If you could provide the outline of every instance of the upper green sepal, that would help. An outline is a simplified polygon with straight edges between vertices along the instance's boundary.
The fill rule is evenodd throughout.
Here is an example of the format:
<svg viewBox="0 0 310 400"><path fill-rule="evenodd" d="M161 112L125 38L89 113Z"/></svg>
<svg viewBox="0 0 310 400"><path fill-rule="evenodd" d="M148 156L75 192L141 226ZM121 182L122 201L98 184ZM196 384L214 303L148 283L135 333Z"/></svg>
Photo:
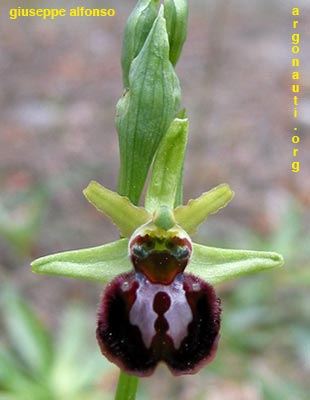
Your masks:
<svg viewBox="0 0 310 400"><path fill-rule="evenodd" d="M160 143L154 162L145 200L145 208L151 213L163 206L173 209L178 193L179 184L182 177L183 167L187 141L188 131L188 118L181 119L177 117L171 124L167 132Z"/></svg>
<svg viewBox="0 0 310 400"><path fill-rule="evenodd" d="M132 267L128 257L128 239L122 239L105 245L92 248L83 249L70 251L54 254L39 258L31 263L33 273L56 275L80 279L91 280L102 282L108 282L113 279L116 275L129 271Z"/></svg>
<svg viewBox="0 0 310 400"><path fill-rule="evenodd" d="M121 196L117 193L106 188L95 181L91 181L88 186L83 192L88 201L94 205L97 209L107 215L119 229L121 236L129 238L134 231L140 226L151 220L151 215L143 208L134 206L127 197Z"/></svg>

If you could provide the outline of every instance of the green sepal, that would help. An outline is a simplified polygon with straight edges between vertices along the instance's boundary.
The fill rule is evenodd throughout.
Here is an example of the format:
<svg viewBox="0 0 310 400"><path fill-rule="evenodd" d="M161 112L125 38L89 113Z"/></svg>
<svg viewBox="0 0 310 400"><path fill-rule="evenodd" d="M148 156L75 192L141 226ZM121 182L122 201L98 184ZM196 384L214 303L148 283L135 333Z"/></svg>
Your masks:
<svg viewBox="0 0 310 400"><path fill-rule="evenodd" d="M121 60L123 75L123 84L126 89L129 85L129 72L132 61L139 53L151 29L158 12L158 0L139 0L129 17L126 26L123 40Z"/></svg>
<svg viewBox="0 0 310 400"><path fill-rule="evenodd" d="M188 132L188 119L178 119L178 118L173 121L161 142L155 158L145 200L145 208L151 213L163 206L173 209L175 202L182 175Z"/></svg>
<svg viewBox="0 0 310 400"><path fill-rule="evenodd" d="M184 43L186 39L187 34L188 14L188 4L187 0L164 0L164 15L166 20L170 46L170 59L171 63L175 66L181 54Z"/></svg>
<svg viewBox="0 0 310 400"><path fill-rule="evenodd" d="M97 209L109 217L117 227L121 235L121 236L129 238L134 231L140 226L151 220L151 215L143 208L134 206L127 197L121 196L117 193L106 188L95 181L91 181L88 186L83 192L88 201L94 205Z"/></svg>
<svg viewBox="0 0 310 400"><path fill-rule="evenodd" d="M283 259L281 255L273 252L269 252L245 250L238 250L224 249L205 246L193 243L193 257L186 269L186 272L195 274L213 285L217 284L246 275L282 266L283 264Z"/></svg>
<svg viewBox="0 0 310 400"><path fill-rule="evenodd" d="M169 44L165 20L163 16L163 8L161 7L150 32L139 55L132 61L129 76L129 88L117 104L116 125L119 137L121 167L120 167L118 192L128 197L137 206L153 158L161 140L174 118L179 108L181 93L178 79L169 60Z"/></svg>
<svg viewBox="0 0 310 400"><path fill-rule="evenodd" d="M187 205L178 207L174 210L174 214L176 222L179 225L190 235L194 234L197 228L200 224L206 220L209 215L215 213L220 209L226 206L231 199L233 198L234 194L233 192L227 184L222 184L207 192L203 193L199 198L189 201Z"/></svg>
<svg viewBox="0 0 310 400"><path fill-rule="evenodd" d="M31 263L33 273L43 274L56 275L80 279L104 282L108 282L117 275L133 269L128 257L128 239L120 239L120 240L104 245L96 247L59 253L39 258Z"/></svg>

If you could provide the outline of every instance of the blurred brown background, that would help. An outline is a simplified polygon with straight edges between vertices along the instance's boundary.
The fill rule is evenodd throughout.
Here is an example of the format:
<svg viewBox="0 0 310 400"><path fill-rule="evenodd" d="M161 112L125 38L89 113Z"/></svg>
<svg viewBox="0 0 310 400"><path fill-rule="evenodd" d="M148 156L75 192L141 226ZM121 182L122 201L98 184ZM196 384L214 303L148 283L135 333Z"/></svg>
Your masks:
<svg viewBox="0 0 310 400"><path fill-rule="evenodd" d="M216 361L196 376L176 379L166 375L165 368L159 368L154 377L141 382L140 398L254 400L259 399L306 399L307 382L310 366L309 307L309 285L310 123L310 4L306 1L295 1L190 0L189 34L177 71L190 122L190 135L185 169L184 196L186 201L222 182L228 182L236 194L232 203L202 226L195 240L209 245L279 251L287 261L284 269L238 280L217 288L223 300L223 331L220 348ZM102 288L97 284L31 274L29 264L33 258L58 251L98 245L118 238L116 229L83 198L82 191L93 178L112 189L116 190L118 170L118 145L114 122L115 105L122 93L120 59L122 34L126 20L136 1L1 1L0 12L0 269L1 288L12 287L51 332L56 342L64 308L72 304L80 304L87 309L91 334L94 329L97 302ZM299 5L301 12L298 28L301 38L301 86L298 125L301 138L297 160L292 157L293 97L291 90L291 9ZM112 18L58 18L53 21L36 18L8 19L8 9L15 7L79 7L116 8L116 16ZM65 399L90 398L98 388L110 399L118 371L100 358L98 362L98 375L90 385L90 394L64 395ZM10 349L10 340L5 323L0 323L2 345ZM291 161L300 161L300 173L291 173ZM108 369L104 377L100 374L101 362ZM91 336L93 351L97 354L95 339Z"/></svg>

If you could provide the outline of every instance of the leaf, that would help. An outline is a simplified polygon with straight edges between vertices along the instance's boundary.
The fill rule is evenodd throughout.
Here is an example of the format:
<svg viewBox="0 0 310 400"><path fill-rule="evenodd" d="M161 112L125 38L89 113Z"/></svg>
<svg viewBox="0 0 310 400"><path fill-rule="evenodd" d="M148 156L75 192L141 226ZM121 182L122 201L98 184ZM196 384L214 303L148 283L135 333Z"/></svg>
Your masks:
<svg viewBox="0 0 310 400"><path fill-rule="evenodd" d="M10 353L5 349L0 346L0 391L6 390L7 391L12 391L17 390L21 387L27 387L27 379L24 374L21 370L18 361L14 359Z"/></svg>
<svg viewBox="0 0 310 400"><path fill-rule="evenodd" d="M95 340L92 340L94 335L93 328L95 323L94 318L94 311L85 309L80 303L67 307L62 317L56 344L55 349L55 361L50 380L52 388L57 388L58 398L69 399L77 399L79 394L84 395L86 390L94 386L98 380L103 377L103 369L105 366L105 361L97 347Z"/></svg>
<svg viewBox="0 0 310 400"><path fill-rule="evenodd" d="M22 299L11 293L6 292L5 290L3 298L3 316L9 336L14 347L23 360L29 368L34 370L37 374L44 375L51 366L53 359L53 346L51 336L31 309L24 303Z"/></svg>
<svg viewBox="0 0 310 400"><path fill-rule="evenodd" d="M194 234L197 228L200 224L206 220L209 215L215 213L220 209L226 206L231 199L233 198L234 194L230 188L227 184L222 184L207 192L203 193L200 197L194 200L190 200L187 205L177 207L174 211L174 215L177 223L190 235Z"/></svg>
<svg viewBox="0 0 310 400"><path fill-rule="evenodd" d="M118 228L122 236L129 238L134 231L140 226L151 220L151 216L144 208L135 206L130 202L128 198L121 196L117 193L109 190L93 180L83 192L88 201L94 205L97 209L107 215L114 223Z"/></svg>
<svg viewBox="0 0 310 400"><path fill-rule="evenodd" d="M177 193L178 188L182 175L184 159L186 148L188 129L188 120L175 118L161 142L157 153L155 159L145 201L145 208L151 213L163 206L173 209Z"/></svg>
<svg viewBox="0 0 310 400"><path fill-rule="evenodd" d="M39 400L44 398L44 400L52 400L49 388L44 384L46 383L38 373L32 370L28 370L24 368L19 359L13 357L12 353L5 349L0 347L0 400Z"/></svg>
<svg viewBox="0 0 310 400"><path fill-rule="evenodd" d="M117 275L124 272L128 272L132 267L128 258L128 239L123 239L101 246L78 250L59 253L39 258L32 263L32 269L33 273L56 275L88 280L92 280L102 282L108 282Z"/></svg>
<svg viewBox="0 0 310 400"><path fill-rule="evenodd" d="M187 266L186 272L195 274L213 285L242 276L269 269L283 266L283 260L282 256L276 253L270 252L243 250L233 250L209 247L193 243L193 257L188 267Z"/></svg>
<svg viewBox="0 0 310 400"><path fill-rule="evenodd" d="M180 103L181 93L178 79L169 59L169 44L165 20L163 16L163 8L161 7L158 15L140 53L132 62L129 75L129 88L117 104L116 118L115 122L119 137L121 167L120 167L118 192L122 195L126 196L137 206L152 161L160 142L176 115Z"/></svg>

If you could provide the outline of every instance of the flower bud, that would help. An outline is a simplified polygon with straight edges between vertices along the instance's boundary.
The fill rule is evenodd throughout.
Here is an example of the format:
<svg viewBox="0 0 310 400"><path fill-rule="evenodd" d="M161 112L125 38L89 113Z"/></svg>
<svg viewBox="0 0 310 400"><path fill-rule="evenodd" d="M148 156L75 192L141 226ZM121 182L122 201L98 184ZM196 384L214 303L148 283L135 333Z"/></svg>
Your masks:
<svg viewBox="0 0 310 400"><path fill-rule="evenodd" d="M164 0L164 8L165 10L164 15L166 20L170 46L170 59L171 63L175 66L180 56L187 34L188 8L187 0Z"/></svg>
<svg viewBox="0 0 310 400"><path fill-rule="evenodd" d="M116 125L119 137L121 164L119 178L119 193L128 197L134 204L138 203L151 164L160 142L176 115L180 104L181 93L178 79L169 59L169 43L166 28L166 22L163 16L163 7L161 7L147 38L139 54L131 63L129 77L129 88L117 104Z"/></svg>
<svg viewBox="0 0 310 400"><path fill-rule="evenodd" d="M158 0L139 0L134 9L128 18L125 30L122 49L121 61L123 73L123 84L126 89L129 85L129 72L132 61L139 53L151 29L158 12Z"/></svg>

